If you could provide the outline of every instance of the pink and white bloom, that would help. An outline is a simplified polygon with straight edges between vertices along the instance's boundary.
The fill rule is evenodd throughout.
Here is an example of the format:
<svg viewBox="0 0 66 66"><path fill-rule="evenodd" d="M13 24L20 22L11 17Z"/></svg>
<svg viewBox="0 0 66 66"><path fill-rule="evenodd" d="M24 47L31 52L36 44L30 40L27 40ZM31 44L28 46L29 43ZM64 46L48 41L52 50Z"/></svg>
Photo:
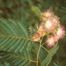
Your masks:
<svg viewBox="0 0 66 66"><path fill-rule="evenodd" d="M46 43L47 47L51 48L52 47L56 44L57 41L58 43L58 40L63 38L65 34L65 32L64 27L62 27L60 26L57 30L56 34L52 35L47 38Z"/></svg>
<svg viewBox="0 0 66 66"><path fill-rule="evenodd" d="M41 19L42 17L42 22L44 22L44 26L47 32L53 32L55 30L59 23L59 17L58 17L55 15L54 14L49 8L48 10L40 15L42 15Z"/></svg>
<svg viewBox="0 0 66 66"><path fill-rule="evenodd" d="M54 15L52 11L48 10L45 12L44 11L44 16L47 17L52 17L50 16Z"/></svg>
<svg viewBox="0 0 66 66"><path fill-rule="evenodd" d="M40 37L44 37L46 35L50 36L48 37L47 36L46 45L49 49L50 48L54 47L56 43L57 43L59 39L61 39L65 36L65 32L64 27L60 25L59 17L55 15L52 11L48 10L47 11L41 14L41 22L37 31L33 37L32 38L33 41L38 41L42 38ZM50 34L51 34L52 35L50 35Z"/></svg>
<svg viewBox="0 0 66 66"><path fill-rule="evenodd" d="M47 20L44 25L45 28L47 32L54 32L52 31L56 30L57 27L59 23L59 20L55 19L57 18L51 17L48 19Z"/></svg>
<svg viewBox="0 0 66 66"><path fill-rule="evenodd" d="M61 27L58 27L56 34L57 35L57 39L62 39L65 35L65 31L63 26L59 26Z"/></svg>
<svg viewBox="0 0 66 66"><path fill-rule="evenodd" d="M46 43L47 47L51 48L52 47L55 45L55 37L54 36L50 36L49 38L48 36Z"/></svg>

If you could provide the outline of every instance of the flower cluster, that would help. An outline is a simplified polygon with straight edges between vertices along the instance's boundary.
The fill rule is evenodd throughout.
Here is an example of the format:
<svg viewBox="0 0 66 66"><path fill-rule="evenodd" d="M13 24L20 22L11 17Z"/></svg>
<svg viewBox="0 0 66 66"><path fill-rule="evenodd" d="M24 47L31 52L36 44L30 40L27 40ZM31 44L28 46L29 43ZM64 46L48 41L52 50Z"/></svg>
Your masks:
<svg viewBox="0 0 66 66"><path fill-rule="evenodd" d="M48 47L53 47L54 46L57 41L58 43L58 40L63 38L65 34L65 30L64 30L63 26L59 26L61 27L58 27L56 32L52 35L51 35L48 37L46 42Z"/></svg>
<svg viewBox="0 0 66 66"><path fill-rule="evenodd" d="M46 12L42 13L41 14L41 22L37 31L35 34L32 38L33 41L39 41L41 37L45 36L43 35L48 35L46 42L46 45L49 47L53 47L56 43L58 40L63 38L65 34L65 31L63 26L61 26L59 19L60 18L56 16L52 11L48 10ZM51 36L50 34L51 32Z"/></svg>

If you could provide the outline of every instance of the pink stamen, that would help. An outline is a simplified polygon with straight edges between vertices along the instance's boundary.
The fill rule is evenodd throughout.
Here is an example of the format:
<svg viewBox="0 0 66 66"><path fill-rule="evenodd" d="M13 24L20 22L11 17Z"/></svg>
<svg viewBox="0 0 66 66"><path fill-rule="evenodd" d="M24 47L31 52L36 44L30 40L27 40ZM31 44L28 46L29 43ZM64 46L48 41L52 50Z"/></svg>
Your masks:
<svg viewBox="0 0 66 66"><path fill-rule="evenodd" d="M58 39L62 39L65 35L65 31L63 26L61 26L57 29L57 33L56 34Z"/></svg>

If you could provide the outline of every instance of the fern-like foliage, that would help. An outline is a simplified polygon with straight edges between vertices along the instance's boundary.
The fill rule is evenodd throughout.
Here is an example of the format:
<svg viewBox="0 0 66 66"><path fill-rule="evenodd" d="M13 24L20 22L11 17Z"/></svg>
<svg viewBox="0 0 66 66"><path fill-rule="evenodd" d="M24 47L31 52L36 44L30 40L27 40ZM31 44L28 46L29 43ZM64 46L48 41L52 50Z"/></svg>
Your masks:
<svg viewBox="0 0 66 66"><path fill-rule="evenodd" d="M20 22L9 19L8 20L1 18L0 21L0 57L1 61L0 59L1 64L5 64L3 65L7 66L5 65L10 66L48 66L52 59L52 57L56 52L58 50L58 46L57 45L53 48L49 50L48 50L40 43L36 43L32 41L31 40L31 39L28 33L27 28L26 29L22 22Z"/></svg>

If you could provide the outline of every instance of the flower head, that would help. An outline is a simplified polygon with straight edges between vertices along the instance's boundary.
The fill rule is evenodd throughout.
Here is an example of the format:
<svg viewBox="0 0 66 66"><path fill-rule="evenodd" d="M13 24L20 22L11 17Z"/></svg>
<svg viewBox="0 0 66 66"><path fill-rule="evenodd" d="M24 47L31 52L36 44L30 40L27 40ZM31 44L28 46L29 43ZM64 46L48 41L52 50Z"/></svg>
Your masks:
<svg viewBox="0 0 66 66"><path fill-rule="evenodd" d="M48 19L47 20L44 25L45 28L47 32L54 32L52 31L56 30L57 27L59 23L58 19L54 18L55 17L51 17Z"/></svg>
<svg viewBox="0 0 66 66"><path fill-rule="evenodd" d="M47 10L46 12L42 13L41 14L41 22L37 31L35 34L34 36L33 34L32 40L34 41L38 41L42 38L40 37L44 37L45 35L49 36L46 41L46 43L47 47L51 48L52 47L55 45L58 40L64 37L65 33L64 27L60 25L59 17L54 14L51 10ZM50 34L51 34L51 35L50 36Z"/></svg>
<svg viewBox="0 0 66 66"><path fill-rule="evenodd" d="M43 22L52 16L54 16L54 12L53 14L52 10L48 9L48 10L40 14L42 15L40 17L42 22Z"/></svg>
<svg viewBox="0 0 66 66"><path fill-rule="evenodd" d="M45 36L46 33L44 29L44 26L41 24L38 29L36 33L33 35L32 40L36 42L40 40L41 37Z"/></svg>
<svg viewBox="0 0 66 66"><path fill-rule="evenodd" d="M55 30L57 27L59 23L59 17L56 16L51 10L47 10L47 11L41 14L42 15L41 18L42 22L44 22L44 25L43 25L47 32L51 32Z"/></svg>
<svg viewBox="0 0 66 66"><path fill-rule="evenodd" d="M47 18L52 16L53 15L55 14L51 11L53 10L48 9L47 11L43 13L43 16L47 17Z"/></svg>
<svg viewBox="0 0 66 66"><path fill-rule="evenodd" d="M49 47L49 48L54 46L55 44L55 37L54 36L50 36L49 38L48 36L46 43L47 47Z"/></svg>
<svg viewBox="0 0 66 66"><path fill-rule="evenodd" d="M63 26L59 26L61 27L58 27L56 34L58 39L60 39L64 37L65 35L65 31Z"/></svg>

